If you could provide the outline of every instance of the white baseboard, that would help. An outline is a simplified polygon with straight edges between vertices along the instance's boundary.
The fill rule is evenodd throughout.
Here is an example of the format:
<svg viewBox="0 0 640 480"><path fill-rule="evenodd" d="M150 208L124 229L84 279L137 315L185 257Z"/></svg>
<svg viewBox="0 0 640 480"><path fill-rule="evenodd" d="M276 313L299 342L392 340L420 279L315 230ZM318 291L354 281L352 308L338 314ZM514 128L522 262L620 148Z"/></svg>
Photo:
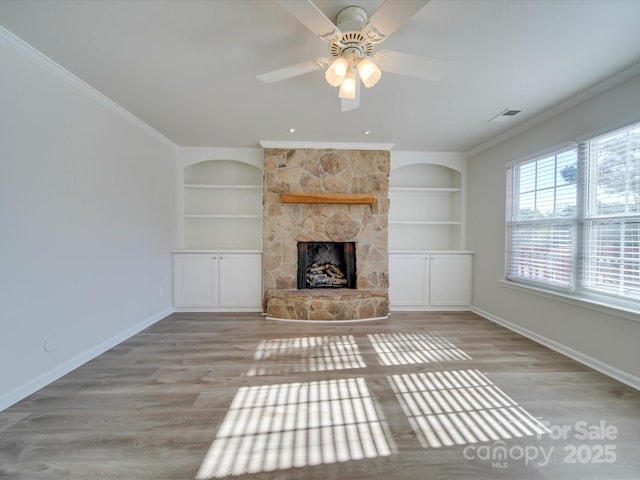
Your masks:
<svg viewBox="0 0 640 480"><path fill-rule="evenodd" d="M565 345L548 338L476 307L472 306L471 311L493 322L528 338L551 349L595 370L640 391L640 378L610 365Z"/></svg>
<svg viewBox="0 0 640 480"><path fill-rule="evenodd" d="M262 307L195 307L191 307L175 306L172 311L178 313L200 312L203 313L258 313L263 311Z"/></svg>
<svg viewBox="0 0 640 480"><path fill-rule="evenodd" d="M168 308L108 339L80 354L54 367L50 370L28 381L24 384L0 396L0 412L30 395L47 385L98 356L106 351L159 321L172 313L174 309Z"/></svg>
<svg viewBox="0 0 640 480"><path fill-rule="evenodd" d="M457 306L424 306L420 305L416 306L394 305L390 305L390 312L397 312L459 312L470 311L469 305Z"/></svg>

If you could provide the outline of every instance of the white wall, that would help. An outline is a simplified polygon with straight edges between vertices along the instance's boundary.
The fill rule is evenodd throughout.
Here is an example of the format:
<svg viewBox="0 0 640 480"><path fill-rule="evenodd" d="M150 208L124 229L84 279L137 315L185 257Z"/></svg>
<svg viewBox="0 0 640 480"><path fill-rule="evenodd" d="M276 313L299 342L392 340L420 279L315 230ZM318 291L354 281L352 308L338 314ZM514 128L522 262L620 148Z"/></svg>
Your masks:
<svg viewBox="0 0 640 480"><path fill-rule="evenodd" d="M32 392L171 312L171 274L170 251L176 245L176 152L171 143L75 79L39 55L22 46L12 48L12 38L4 30L0 46L0 284L0 410Z"/></svg>
<svg viewBox="0 0 640 480"><path fill-rule="evenodd" d="M640 387L640 314L636 319L626 318L505 287L498 282L504 278L505 252L505 207L506 163L551 146L583 136L640 121L640 77L636 77L596 97L586 101L554 117L470 158L468 164L468 248L474 251L473 306L475 311L545 343L625 382Z"/></svg>

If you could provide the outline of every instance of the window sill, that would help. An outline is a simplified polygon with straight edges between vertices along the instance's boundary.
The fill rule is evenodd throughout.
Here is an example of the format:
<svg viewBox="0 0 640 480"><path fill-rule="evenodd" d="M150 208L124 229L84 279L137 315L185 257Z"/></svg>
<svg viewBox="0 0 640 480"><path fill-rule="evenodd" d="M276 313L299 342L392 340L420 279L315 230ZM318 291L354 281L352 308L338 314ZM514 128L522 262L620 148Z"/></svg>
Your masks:
<svg viewBox="0 0 640 480"><path fill-rule="evenodd" d="M518 283L504 279L498 281L499 284L508 288L561 302L596 311L602 313L622 318L640 323L640 307L632 304L631 302L626 303L615 303L605 299L593 298L585 296L565 294L555 291Z"/></svg>

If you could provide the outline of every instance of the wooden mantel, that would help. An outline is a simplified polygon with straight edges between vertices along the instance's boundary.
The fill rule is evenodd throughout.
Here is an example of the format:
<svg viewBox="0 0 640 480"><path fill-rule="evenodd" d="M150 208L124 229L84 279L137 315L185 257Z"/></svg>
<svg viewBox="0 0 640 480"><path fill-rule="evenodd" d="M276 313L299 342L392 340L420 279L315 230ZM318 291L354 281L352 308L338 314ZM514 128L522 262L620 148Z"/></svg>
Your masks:
<svg viewBox="0 0 640 480"><path fill-rule="evenodd" d="M364 204L373 205L376 196L372 193L368 194L346 193L281 193L280 198L282 203L326 204Z"/></svg>

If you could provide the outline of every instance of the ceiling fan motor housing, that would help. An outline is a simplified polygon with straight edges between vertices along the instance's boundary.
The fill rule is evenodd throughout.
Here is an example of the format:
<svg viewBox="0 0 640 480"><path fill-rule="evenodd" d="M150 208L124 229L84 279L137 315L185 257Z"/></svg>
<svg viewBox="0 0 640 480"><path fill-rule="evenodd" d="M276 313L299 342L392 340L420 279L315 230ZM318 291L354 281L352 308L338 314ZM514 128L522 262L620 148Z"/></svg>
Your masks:
<svg viewBox="0 0 640 480"><path fill-rule="evenodd" d="M339 42L335 42L330 45L330 52L333 57L344 56L352 56L362 57L371 55L374 45L365 38L361 31L368 21L368 14L363 8L355 6L351 6L345 8L339 12L336 22L338 29L343 33Z"/></svg>
<svg viewBox="0 0 640 480"><path fill-rule="evenodd" d="M360 32L368 20L368 14L363 8L355 6L351 6L345 8L340 11L337 17L336 22L337 27L343 32Z"/></svg>

